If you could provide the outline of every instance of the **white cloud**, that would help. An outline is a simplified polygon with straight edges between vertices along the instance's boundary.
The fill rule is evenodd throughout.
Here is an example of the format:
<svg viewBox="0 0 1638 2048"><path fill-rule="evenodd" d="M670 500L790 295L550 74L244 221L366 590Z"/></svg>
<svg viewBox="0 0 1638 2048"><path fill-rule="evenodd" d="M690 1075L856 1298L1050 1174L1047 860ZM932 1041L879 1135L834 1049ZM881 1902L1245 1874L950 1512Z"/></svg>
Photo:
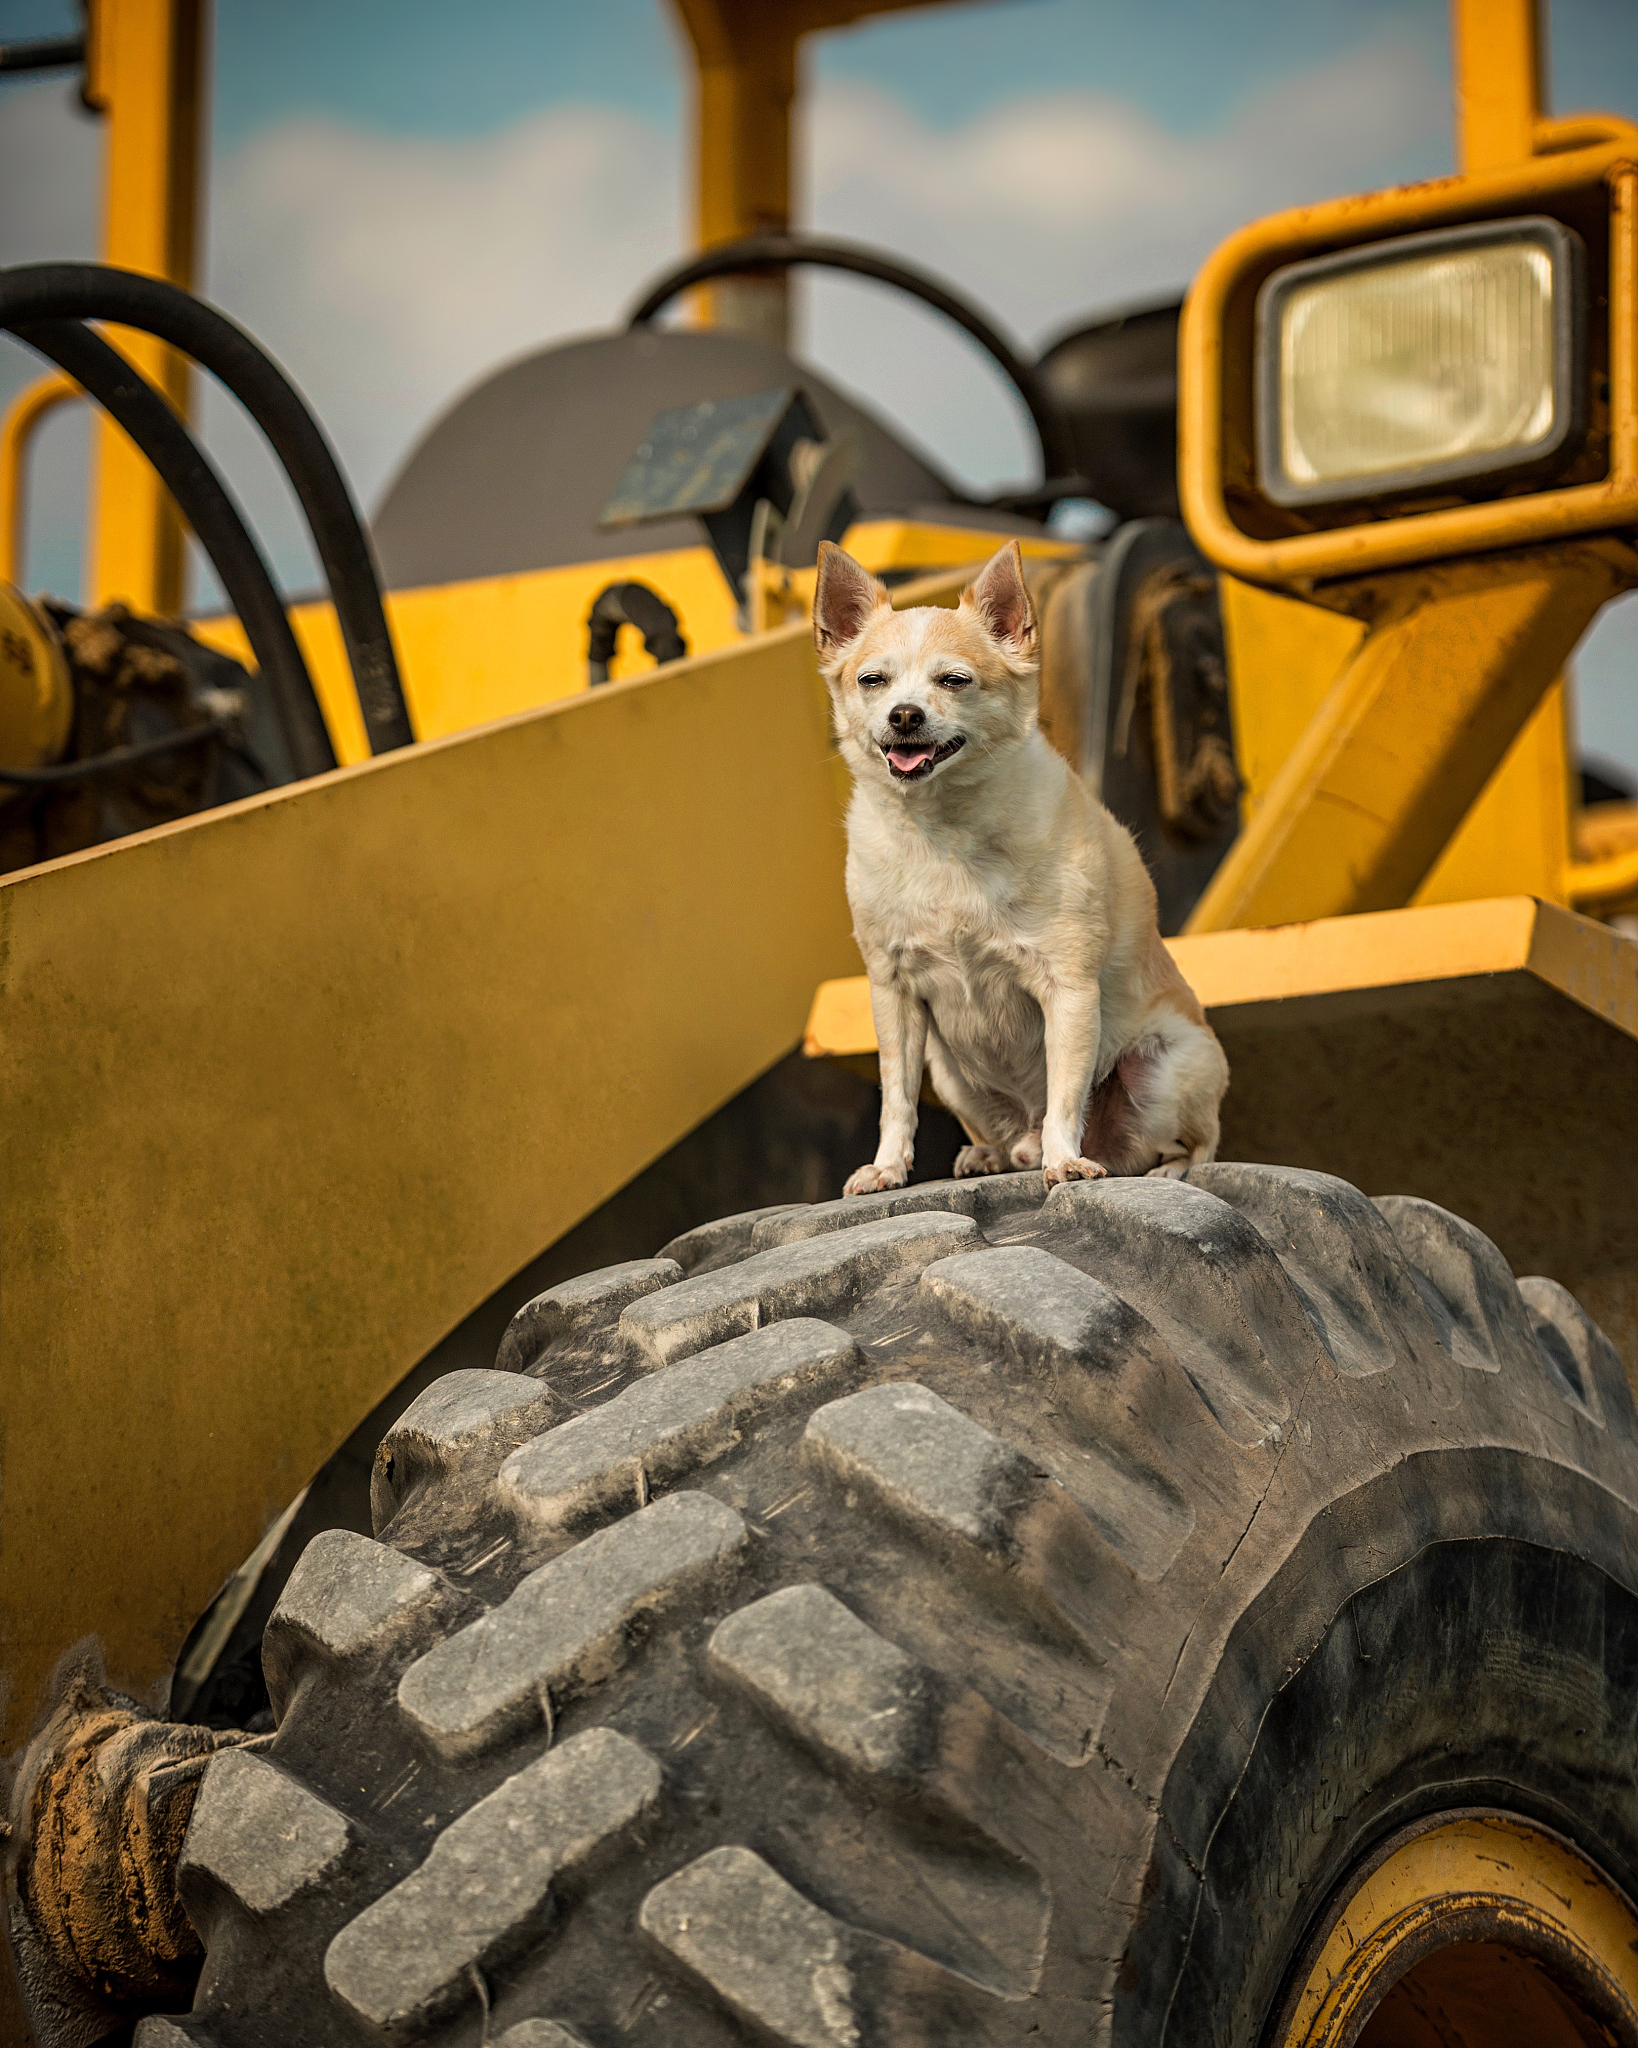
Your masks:
<svg viewBox="0 0 1638 2048"><path fill-rule="evenodd" d="M957 284L1021 336L1037 343L1082 314L1180 289L1216 243L1240 224L1280 207L1384 183L1409 163L1420 171L1440 168L1450 119L1443 89L1411 42L1387 41L1283 82L1215 132L1178 137L1129 104L1105 95L1068 91L1004 103L957 129L935 133L873 86L837 84L818 94L808 123L806 185L816 226L902 250ZM882 397L896 414L976 481L1028 475L1036 457L1019 413L1007 413L972 353L934 339L942 324L890 303L879 289L829 283L811 288L813 353L849 381Z"/></svg>
<svg viewBox="0 0 1638 2048"><path fill-rule="evenodd" d="M681 248L673 142L664 132L619 112L579 109L551 112L479 141L449 142L364 135L327 121L290 122L264 132L224 164L213 197L207 290L279 358L324 421L363 502L372 502L408 448L459 390L506 359L567 335L610 324L642 281ZM211 441L238 470L251 438L219 401L206 412ZM246 499L265 514L269 483L246 479ZM281 559L288 554L289 519L279 517Z"/></svg>

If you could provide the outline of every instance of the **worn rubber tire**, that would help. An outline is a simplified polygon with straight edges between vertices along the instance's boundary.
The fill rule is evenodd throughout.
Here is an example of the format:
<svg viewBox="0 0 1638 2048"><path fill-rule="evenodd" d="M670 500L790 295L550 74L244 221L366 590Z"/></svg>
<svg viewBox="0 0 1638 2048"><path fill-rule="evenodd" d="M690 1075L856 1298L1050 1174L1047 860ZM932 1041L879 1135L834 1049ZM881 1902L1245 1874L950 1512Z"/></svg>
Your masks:
<svg viewBox="0 0 1638 2048"><path fill-rule="evenodd" d="M1188 1176L1059 1187L1024 1174L724 1220L644 1261L553 1290L515 1319L494 1373L455 1374L424 1393L383 1444L375 1478L379 1542L338 1532L314 1540L269 1626L264 1653L280 1724L269 1748L211 1764L183 1852L181 1890L208 1950L192 2014L142 2023L138 2046L393 2041L714 2043L1257 2043L1326 1894L1373 1844L1430 1810L1499 1805L1557 1828L1638 1897L1638 1447L1628 1382L1613 1349L1560 1287L1513 1277L1489 1240L1439 1209L1300 1171L1220 1164Z"/></svg>

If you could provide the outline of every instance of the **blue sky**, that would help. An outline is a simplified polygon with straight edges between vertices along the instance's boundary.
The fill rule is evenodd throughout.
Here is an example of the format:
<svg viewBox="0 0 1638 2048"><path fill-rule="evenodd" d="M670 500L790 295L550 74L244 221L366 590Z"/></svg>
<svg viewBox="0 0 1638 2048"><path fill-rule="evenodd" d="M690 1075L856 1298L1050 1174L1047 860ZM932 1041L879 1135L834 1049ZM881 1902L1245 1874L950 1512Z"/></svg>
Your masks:
<svg viewBox="0 0 1638 2048"><path fill-rule="evenodd" d="M656 0L217 0L205 289L272 345L320 410L367 505L450 398L499 360L613 320L647 276L687 245L688 225L677 30ZM1032 343L1081 313L1184 284L1209 247L1241 221L1285 203L1437 173L1451 166L1448 29L1443 0L993 0L914 11L812 39L798 177L805 222L881 243L953 278ZM931 317L839 280L802 286L800 347L977 484L1028 472L1030 449L1017 409L976 355ZM0 86L0 261L96 252L97 125L73 111L61 79ZM1633 0L1557 0L1550 12L1550 103L1559 111L1597 104L1638 117L1638 4ZM83 427L65 415L41 436L29 569L35 584L76 587ZM1591 743L1638 766L1638 631L1632 600L1583 650L1585 727ZM296 588L312 574L282 490L228 408L209 401L204 428ZM60 32L78 20L72 0L0 0L0 38ZM32 357L0 345L0 401L35 371Z"/></svg>

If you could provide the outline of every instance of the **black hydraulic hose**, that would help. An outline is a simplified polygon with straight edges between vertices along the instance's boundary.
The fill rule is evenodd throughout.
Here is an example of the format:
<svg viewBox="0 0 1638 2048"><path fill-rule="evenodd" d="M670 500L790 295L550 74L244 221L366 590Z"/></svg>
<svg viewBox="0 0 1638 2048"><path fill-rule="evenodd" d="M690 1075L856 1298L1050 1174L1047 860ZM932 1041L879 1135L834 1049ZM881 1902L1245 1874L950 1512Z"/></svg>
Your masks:
<svg viewBox="0 0 1638 2048"><path fill-rule="evenodd" d="M333 452L306 404L278 366L244 331L214 307L163 280L103 265L62 263L20 266L0 271L0 330L47 319L107 320L152 334L186 353L221 382L256 421L290 479L312 533L346 648L372 752L379 753L414 741L381 597L379 578L369 541Z"/></svg>
<svg viewBox="0 0 1638 2048"><path fill-rule="evenodd" d="M756 235L718 246L662 274L628 316L628 328L646 325L681 291L723 275L804 265L853 273L893 285L947 317L983 347L1015 386L1028 410L1040 444L1045 477L1069 477L1077 467L1068 429L1037 371L977 309L932 276L864 246L837 239L789 233Z"/></svg>
<svg viewBox="0 0 1638 2048"><path fill-rule="evenodd" d="M225 721L213 720L208 723L163 734L149 740L118 747L96 756L31 770L0 768L0 785L19 785L25 787L50 787L114 772L149 759L224 737L228 731Z"/></svg>
<svg viewBox="0 0 1638 2048"><path fill-rule="evenodd" d="M236 505L213 466L161 394L95 331L72 319L14 323L18 337L60 366L109 412L151 462L203 546L246 633L271 694L298 778L320 774L337 763L311 677L268 569Z"/></svg>
<svg viewBox="0 0 1638 2048"><path fill-rule="evenodd" d="M78 34L18 42L0 43L0 73L17 73L78 67L84 63L86 52L86 35L82 32Z"/></svg>

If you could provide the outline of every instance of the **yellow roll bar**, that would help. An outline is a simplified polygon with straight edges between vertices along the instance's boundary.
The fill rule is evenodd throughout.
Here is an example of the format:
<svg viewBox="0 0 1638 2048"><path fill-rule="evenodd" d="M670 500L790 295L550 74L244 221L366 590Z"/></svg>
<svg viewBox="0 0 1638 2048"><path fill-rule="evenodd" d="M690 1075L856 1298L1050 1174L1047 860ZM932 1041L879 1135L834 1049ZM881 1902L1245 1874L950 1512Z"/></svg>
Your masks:
<svg viewBox="0 0 1638 2048"><path fill-rule="evenodd" d="M0 581L21 586L24 572L27 455L34 431L55 408L82 395L77 382L60 372L51 372L36 381L16 396L0 423Z"/></svg>

